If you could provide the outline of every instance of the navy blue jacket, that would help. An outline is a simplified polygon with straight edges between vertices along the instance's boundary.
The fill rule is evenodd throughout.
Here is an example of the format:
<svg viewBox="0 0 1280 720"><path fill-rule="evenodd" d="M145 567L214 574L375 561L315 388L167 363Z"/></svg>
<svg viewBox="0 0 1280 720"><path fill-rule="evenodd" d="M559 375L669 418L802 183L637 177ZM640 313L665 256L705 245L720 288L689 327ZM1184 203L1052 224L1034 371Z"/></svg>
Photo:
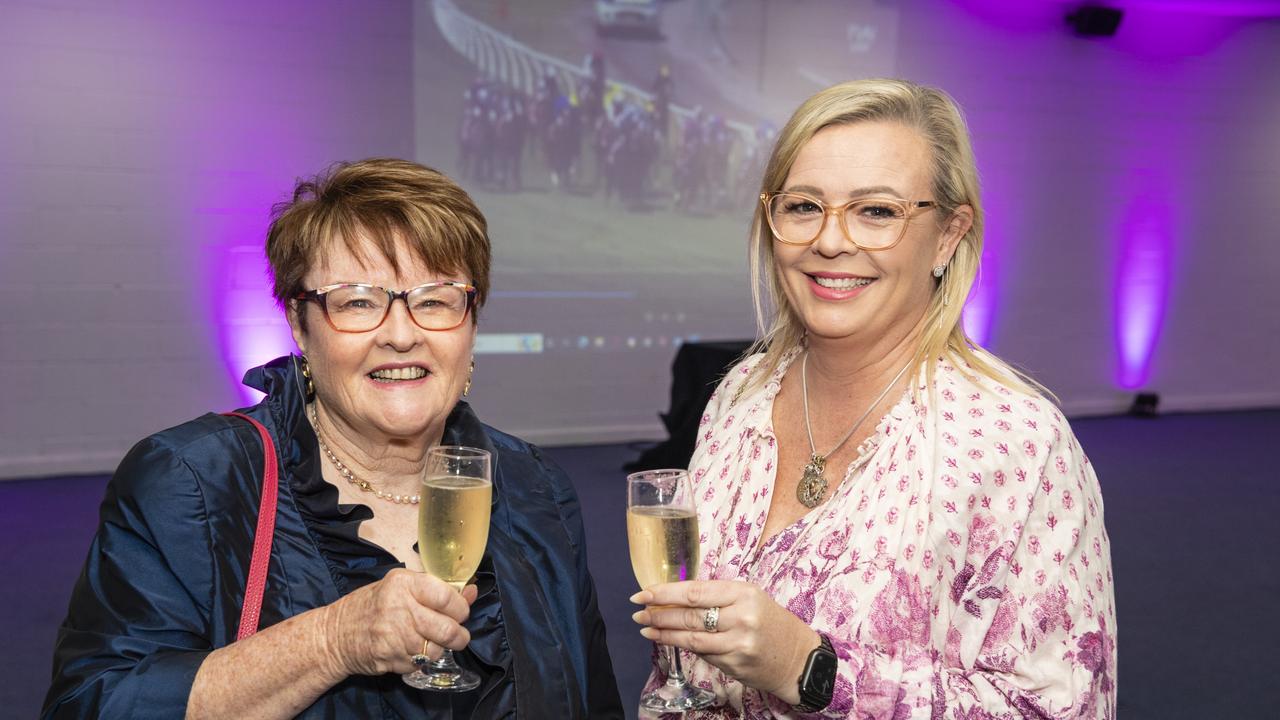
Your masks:
<svg viewBox="0 0 1280 720"><path fill-rule="evenodd" d="M107 487L98 529L56 641L53 683L45 700L44 718L182 718L197 669L209 652L234 641L245 588L262 485L263 450L257 432L244 420L209 414L142 440L125 458ZM593 584L587 569L583 527L576 493L562 470L533 446L482 424L466 403L459 403L448 418L443 443L483 447L493 452L493 509L487 550L477 575L478 597L465 624L473 639L457 661L482 675L481 688L470 693L452 694L414 690L395 675L350 677L327 691L300 718L623 718ZM358 523L373 516L367 505L337 505L337 489L322 479L316 438L304 415L304 399L295 360L287 356L246 374L246 384L268 393L265 400L245 411L268 427L278 448L281 477L277 516L261 623L264 628L296 614L331 603L402 564L384 550L357 537Z"/></svg>

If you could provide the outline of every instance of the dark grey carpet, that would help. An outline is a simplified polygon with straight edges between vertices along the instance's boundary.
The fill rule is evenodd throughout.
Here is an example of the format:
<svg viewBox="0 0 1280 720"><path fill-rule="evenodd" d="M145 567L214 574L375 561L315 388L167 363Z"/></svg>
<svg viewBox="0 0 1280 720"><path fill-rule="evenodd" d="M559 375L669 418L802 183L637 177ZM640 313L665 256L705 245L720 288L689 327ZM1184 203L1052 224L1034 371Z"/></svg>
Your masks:
<svg viewBox="0 0 1280 720"><path fill-rule="evenodd" d="M1280 707L1280 690L1271 661L1280 632L1276 611L1280 579L1276 558L1280 512L1280 474L1272 457L1280 441L1280 410L1172 416L1155 419L1105 418L1074 421L1073 425L1101 478L1117 583L1120 715L1123 720L1198 718L1273 718ZM53 636L96 523L96 509L106 480L103 476L0 482L0 645L0 717L34 718L47 685ZM630 621L631 607L626 598L635 590L622 527L625 505L622 463L636 456L635 449L614 445L550 449L578 485L588 531L590 559L609 631L610 646L624 701L632 706L649 668L650 647Z"/></svg>

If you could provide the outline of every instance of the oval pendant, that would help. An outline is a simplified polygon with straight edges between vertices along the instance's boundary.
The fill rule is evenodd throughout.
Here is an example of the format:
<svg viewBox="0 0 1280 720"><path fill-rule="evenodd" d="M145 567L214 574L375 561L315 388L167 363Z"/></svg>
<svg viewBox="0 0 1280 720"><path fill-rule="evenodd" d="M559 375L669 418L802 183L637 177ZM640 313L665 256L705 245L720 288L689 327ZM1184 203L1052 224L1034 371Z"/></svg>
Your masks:
<svg viewBox="0 0 1280 720"><path fill-rule="evenodd" d="M823 468L816 455L813 461L804 466L802 478L796 489L797 499L806 507L812 509L822 502L828 484L822 473Z"/></svg>

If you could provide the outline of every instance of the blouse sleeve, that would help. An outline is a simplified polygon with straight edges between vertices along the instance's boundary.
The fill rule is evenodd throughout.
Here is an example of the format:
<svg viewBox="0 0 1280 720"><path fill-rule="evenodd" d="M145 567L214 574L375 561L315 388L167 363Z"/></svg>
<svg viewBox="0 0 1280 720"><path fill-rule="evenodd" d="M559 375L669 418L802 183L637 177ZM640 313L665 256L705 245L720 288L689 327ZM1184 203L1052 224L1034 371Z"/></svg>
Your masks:
<svg viewBox="0 0 1280 720"><path fill-rule="evenodd" d="M978 709L1013 711L1016 717L1064 719L1115 718L1116 629L1109 544L1103 524L1102 503L1097 478L1065 421L1057 414L1050 441L1040 444L1023 442L1023 465L1010 471L1012 485L1031 488L1024 494L1025 518L1001 528L999 516L976 513L970 528L981 526L979 520L990 516L994 531L1008 538L982 559L964 563L951 579L945 601L951 603L951 621L938 667L940 692L934 703L945 703L948 718L972 717ZM1009 494L1005 501L1018 508L1018 494ZM972 547L975 535L971 529L969 543Z"/></svg>
<svg viewBox="0 0 1280 720"><path fill-rule="evenodd" d="M1026 445L1022 457L999 470L1013 489L987 504L979 500L968 517L967 539L946 524L947 542L958 547L955 564L938 560L938 583L931 608L933 647L915 657L874 644L831 638L841 662L833 702L822 712L804 716L771 697L775 712L799 718L906 718L930 706L930 717L963 720L1018 718L1049 720L1115 718L1116 658L1114 607L1109 552L1096 476L1063 420L1050 440ZM873 614L900 611L903 605L873 608Z"/></svg>
<svg viewBox="0 0 1280 720"><path fill-rule="evenodd" d="M205 509L195 476L189 466L171 450L148 439L132 449L109 483L100 512L100 523L55 642L53 677L41 717L47 718L179 718L185 715L187 699L198 668L211 649L207 625L212 567Z"/></svg>

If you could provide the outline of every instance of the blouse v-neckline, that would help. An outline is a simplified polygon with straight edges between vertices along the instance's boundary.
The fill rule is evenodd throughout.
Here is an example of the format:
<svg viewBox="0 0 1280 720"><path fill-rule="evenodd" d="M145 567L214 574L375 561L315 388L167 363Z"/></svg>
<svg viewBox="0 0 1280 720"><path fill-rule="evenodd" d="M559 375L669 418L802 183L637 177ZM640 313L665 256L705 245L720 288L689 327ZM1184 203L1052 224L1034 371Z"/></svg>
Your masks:
<svg viewBox="0 0 1280 720"><path fill-rule="evenodd" d="M764 553L782 537L792 530L795 538L799 538L812 522L830 510L837 497L847 492L853 476L867 466L885 436L889 419L898 417L898 409L905 402L910 403L914 383L909 383L898 398L879 418L872 433L858 445L857 453L844 470L838 483L832 488L823 502L810 509L794 521L766 537L762 528L744 565L748 567L755 567ZM772 509L772 498L777 488L779 464L778 439L774 426L773 413L782 379L801 351L798 347L785 356L767 384L764 393L757 402L755 410L764 417L761 425L752 424L746 428L767 440L766 463L772 465L773 475L761 486L768 489L768 506L765 510L765 527Z"/></svg>

